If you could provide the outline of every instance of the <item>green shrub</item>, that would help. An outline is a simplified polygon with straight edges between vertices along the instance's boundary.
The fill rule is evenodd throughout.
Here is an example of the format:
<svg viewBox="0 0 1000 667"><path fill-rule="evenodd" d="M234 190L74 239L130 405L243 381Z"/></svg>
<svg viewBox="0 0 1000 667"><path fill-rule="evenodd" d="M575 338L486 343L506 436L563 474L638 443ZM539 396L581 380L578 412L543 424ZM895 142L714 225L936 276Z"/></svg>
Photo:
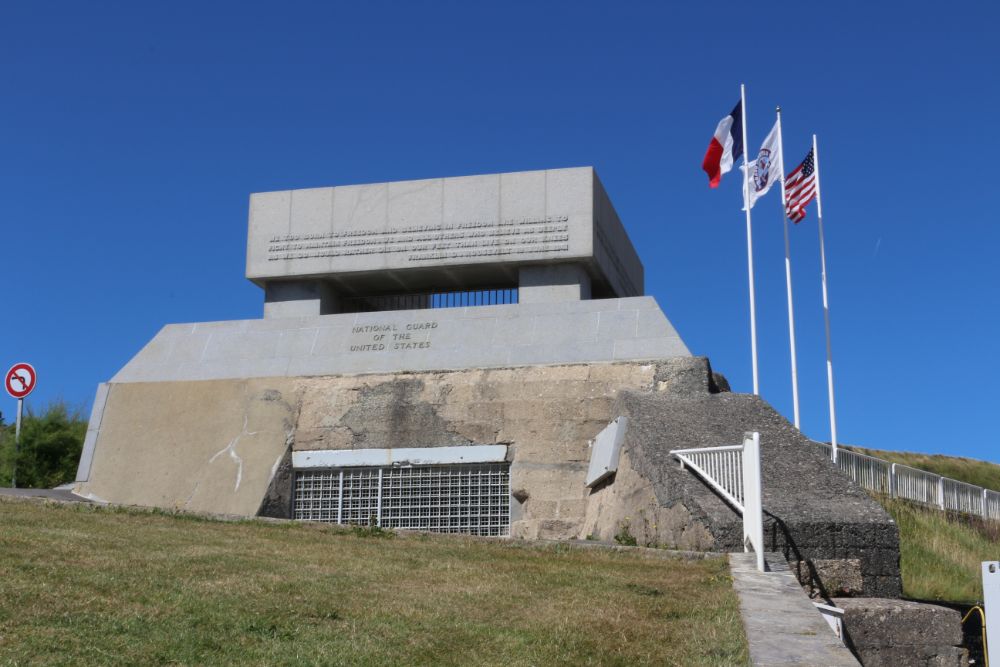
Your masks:
<svg viewBox="0 0 1000 667"><path fill-rule="evenodd" d="M69 406L65 401L57 400L47 405L42 411L37 413L28 406L23 418L16 470L18 488L50 488L74 480L87 428L87 421L80 409ZM10 486L14 470L15 446L15 424L0 424L0 485Z"/></svg>

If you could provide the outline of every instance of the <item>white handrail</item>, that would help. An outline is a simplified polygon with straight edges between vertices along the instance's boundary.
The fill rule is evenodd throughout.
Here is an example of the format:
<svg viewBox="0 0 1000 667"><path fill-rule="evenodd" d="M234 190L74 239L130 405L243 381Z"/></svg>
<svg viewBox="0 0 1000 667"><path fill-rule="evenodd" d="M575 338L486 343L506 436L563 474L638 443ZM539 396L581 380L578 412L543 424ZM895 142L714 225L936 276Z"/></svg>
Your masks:
<svg viewBox="0 0 1000 667"><path fill-rule="evenodd" d="M671 454L679 459L683 467L688 467L704 480L715 491L738 510L743 518L743 536L745 549L754 551L758 569L764 572L763 547L763 527L759 440L759 433L745 433L743 445L671 450Z"/></svg>
<svg viewBox="0 0 1000 667"><path fill-rule="evenodd" d="M742 459L743 445L719 447L671 450L672 454L682 461L682 467L689 467L707 482L711 487L740 512L744 511L742 475L736 471L742 472Z"/></svg>

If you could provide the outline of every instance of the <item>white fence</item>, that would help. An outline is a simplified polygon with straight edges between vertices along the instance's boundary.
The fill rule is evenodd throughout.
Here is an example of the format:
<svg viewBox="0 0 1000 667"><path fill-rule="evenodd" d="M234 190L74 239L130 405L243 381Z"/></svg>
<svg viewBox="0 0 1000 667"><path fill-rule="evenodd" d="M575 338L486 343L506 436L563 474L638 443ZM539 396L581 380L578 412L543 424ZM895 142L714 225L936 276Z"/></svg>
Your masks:
<svg viewBox="0 0 1000 667"><path fill-rule="evenodd" d="M947 510L971 514L994 520L1000 520L1000 492L991 490L900 464L892 463L881 459L838 447L836 465L863 488L873 492ZM819 443L829 456L832 450L829 444Z"/></svg>
<svg viewBox="0 0 1000 667"><path fill-rule="evenodd" d="M743 445L674 450L670 452L681 461L682 466L688 467L701 477L718 493L738 510L743 518L743 538L745 550L754 550L758 570L764 572L763 523L760 462L759 433L745 433Z"/></svg>

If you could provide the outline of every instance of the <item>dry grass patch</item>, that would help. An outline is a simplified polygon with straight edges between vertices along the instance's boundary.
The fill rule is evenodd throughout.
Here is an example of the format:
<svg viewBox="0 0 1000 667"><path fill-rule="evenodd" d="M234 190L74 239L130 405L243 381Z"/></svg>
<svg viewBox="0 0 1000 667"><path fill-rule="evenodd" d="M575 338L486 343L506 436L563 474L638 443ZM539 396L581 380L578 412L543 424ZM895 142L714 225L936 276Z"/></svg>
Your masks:
<svg viewBox="0 0 1000 667"><path fill-rule="evenodd" d="M746 665L748 653L725 559L677 560L642 557L638 553L533 546L520 543L417 535L388 537L300 524L225 523L160 514L2 500L0 504L0 663L131 664L532 665Z"/></svg>

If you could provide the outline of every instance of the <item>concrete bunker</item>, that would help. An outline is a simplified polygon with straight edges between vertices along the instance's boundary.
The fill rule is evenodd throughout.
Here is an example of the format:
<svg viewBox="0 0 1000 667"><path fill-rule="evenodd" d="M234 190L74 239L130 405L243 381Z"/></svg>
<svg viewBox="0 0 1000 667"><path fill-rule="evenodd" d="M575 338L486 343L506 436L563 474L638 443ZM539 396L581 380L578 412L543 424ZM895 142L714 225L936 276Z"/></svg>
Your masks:
<svg viewBox="0 0 1000 667"><path fill-rule="evenodd" d="M674 548L725 550L738 546L738 517L707 488L668 459L669 449L727 441L750 429L761 430L770 544L785 553L807 585L829 593L899 595L898 531L886 513L822 458L814 446L759 398L733 394L704 358L693 357L653 297L643 295L643 266L593 168L578 168L255 194L251 197L246 276L264 291L263 319L167 325L107 383L99 387L76 484L78 494L110 502L250 516L257 515L529 539L610 539L626 521L641 543ZM589 488L590 441L618 417L627 420L618 470ZM794 476L810 475L814 484L797 484ZM838 511L828 506L830 493L838 494Z"/></svg>

